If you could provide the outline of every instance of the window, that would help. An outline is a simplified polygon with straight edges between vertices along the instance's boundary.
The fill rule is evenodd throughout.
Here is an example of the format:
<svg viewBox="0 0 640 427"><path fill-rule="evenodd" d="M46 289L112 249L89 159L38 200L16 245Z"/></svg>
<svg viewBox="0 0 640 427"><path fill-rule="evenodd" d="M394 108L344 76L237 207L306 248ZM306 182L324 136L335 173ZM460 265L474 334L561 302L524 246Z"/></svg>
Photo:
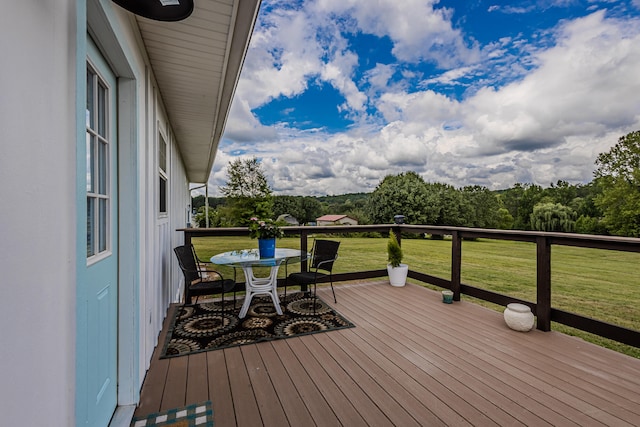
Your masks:
<svg viewBox="0 0 640 427"><path fill-rule="evenodd" d="M110 164L109 159L110 153L108 129L108 87L92 67L88 64L87 71L86 137L86 180L87 202L87 257L90 258L105 252L109 250L110 194L109 182L110 178L109 169Z"/></svg>
<svg viewBox="0 0 640 427"><path fill-rule="evenodd" d="M159 215L167 215L167 183L168 179L167 174L167 145L165 140L161 134L159 134L158 153L159 185L158 189L159 193L158 195L159 203Z"/></svg>

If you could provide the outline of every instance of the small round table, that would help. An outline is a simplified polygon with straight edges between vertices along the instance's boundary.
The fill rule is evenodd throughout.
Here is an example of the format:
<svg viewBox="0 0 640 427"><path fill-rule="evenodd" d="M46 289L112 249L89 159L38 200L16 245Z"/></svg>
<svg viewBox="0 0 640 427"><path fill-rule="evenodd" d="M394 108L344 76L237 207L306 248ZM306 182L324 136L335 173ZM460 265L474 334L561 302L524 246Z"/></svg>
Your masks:
<svg viewBox="0 0 640 427"><path fill-rule="evenodd" d="M280 265L284 262L300 262L304 253L297 249L276 248L274 257L268 258L260 258L259 253L257 249L250 249L226 252L215 255L210 259L212 263L219 265L225 265L242 268L245 276L245 284L246 292L245 299L239 314L239 318L244 318L246 315L254 295L269 295L273 302L276 310L279 315L283 315L277 291L277 276ZM253 271L253 267L272 267L268 277L256 277Z"/></svg>

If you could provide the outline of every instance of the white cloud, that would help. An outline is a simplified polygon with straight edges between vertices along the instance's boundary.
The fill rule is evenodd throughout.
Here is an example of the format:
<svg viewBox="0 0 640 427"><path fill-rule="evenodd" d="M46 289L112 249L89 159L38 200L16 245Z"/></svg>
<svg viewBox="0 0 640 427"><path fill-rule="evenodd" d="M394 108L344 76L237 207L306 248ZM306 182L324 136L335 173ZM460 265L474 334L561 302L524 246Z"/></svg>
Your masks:
<svg viewBox="0 0 640 427"><path fill-rule="evenodd" d="M308 81L311 76L318 75L322 65L323 48L316 38L315 27L306 14L288 10L279 10L267 15L264 22L255 29L237 90L236 97L246 101L251 108L255 108L281 96L291 97L302 93L308 87Z"/></svg>
<svg viewBox="0 0 640 427"><path fill-rule="evenodd" d="M600 134L611 128L624 129L637 125L640 108L640 99L636 96L640 91L640 33L626 34L625 23L605 20L603 12L597 12L589 16L571 22L560 28L557 45L539 54L540 67L523 79L498 90L487 88L481 90L464 105L463 117L467 128L479 136L479 140L487 149L508 150L528 150L562 145L569 136Z"/></svg>
<svg viewBox="0 0 640 427"><path fill-rule="evenodd" d="M281 194L335 194L373 190L385 175L414 170L430 182L442 182L457 186L479 184L494 189L510 187L516 182L533 182L544 186L561 179L576 183L590 181L596 155L609 149L621 135L640 128L640 24L637 19L609 18L601 11L579 19L565 21L548 36L556 43L528 46L525 39L503 38L481 48L487 63L474 63L480 50L465 45L463 35L452 27L446 11L433 12L431 1L389 1L321 0L305 3L306 9L281 11L268 18L268 24L257 30L228 123L226 135L232 137L218 155L210 183L212 191L225 182L224 169L234 153L260 156L275 191ZM341 133L330 134L320 130L301 130L285 126L263 127L250 110L277 97L302 93L314 79L330 83L345 97L344 107L353 115L372 107L379 113L380 124L364 121ZM359 62L337 29L348 20L355 22L361 31L391 37L397 57L410 61L428 57L439 61L430 44L422 48L426 37L438 38L451 49L450 67L440 76L424 80L426 85L413 90L401 82L390 84L395 73L407 73L397 64L374 64L357 83L353 73ZM512 83L478 88L459 101L435 91L438 84L458 86L461 80L487 69L489 63ZM414 35L404 30L420 12L432 24L429 29L415 28ZM511 57L513 48L529 53L526 65Z"/></svg>
<svg viewBox="0 0 640 427"><path fill-rule="evenodd" d="M451 67L474 62L479 59L479 53L476 47L468 45L460 31L454 28L451 23L451 11L445 8L433 8L439 0L385 0L371 1L347 0L318 0L316 10L322 13L349 17L355 21L357 26L362 32L380 37L389 37L394 44L393 53L400 61L416 62L424 60L434 61L441 67Z"/></svg>
<svg viewBox="0 0 640 427"><path fill-rule="evenodd" d="M360 92L353 79L354 70L358 60L357 56L349 52L342 52L335 55L333 59L322 68L321 74L321 78L329 83L345 97L347 103L341 108L346 111L363 112L367 100L367 96Z"/></svg>
<svg viewBox="0 0 640 427"><path fill-rule="evenodd" d="M247 100L238 96L234 99L226 126L225 137L238 141L251 141L272 140L276 138L278 133L275 128L262 125L252 113Z"/></svg>

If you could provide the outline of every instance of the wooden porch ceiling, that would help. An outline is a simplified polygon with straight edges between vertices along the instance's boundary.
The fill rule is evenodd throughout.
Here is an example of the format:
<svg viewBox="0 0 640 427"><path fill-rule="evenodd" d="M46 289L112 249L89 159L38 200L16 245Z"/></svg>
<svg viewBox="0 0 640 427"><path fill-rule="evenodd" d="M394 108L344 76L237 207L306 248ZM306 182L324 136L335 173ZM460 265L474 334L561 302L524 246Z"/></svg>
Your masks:
<svg viewBox="0 0 640 427"><path fill-rule="evenodd" d="M165 22L136 17L142 40L145 46L155 80L163 99L165 108L183 159L188 179L192 182L205 183L211 171L219 142L222 136L233 96L260 6L260 0L199 0L194 2L194 10L190 17L178 22Z"/></svg>
<svg viewBox="0 0 640 427"><path fill-rule="evenodd" d="M216 426L239 426L412 425L546 425L579 426L602 425L631 426L640 423L640 360L555 332L516 332L507 328L500 313L463 301L450 305L442 304L440 293L415 285L393 288L384 281L339 285L336 289L338 303L333 306L355 324L355 328L162 360L155 354L144 384L136 416L208 400L212 400ZM325 301L333 301L323 288L319 293ZM166 325L160 337L160 347L166 333Z"/></svg>

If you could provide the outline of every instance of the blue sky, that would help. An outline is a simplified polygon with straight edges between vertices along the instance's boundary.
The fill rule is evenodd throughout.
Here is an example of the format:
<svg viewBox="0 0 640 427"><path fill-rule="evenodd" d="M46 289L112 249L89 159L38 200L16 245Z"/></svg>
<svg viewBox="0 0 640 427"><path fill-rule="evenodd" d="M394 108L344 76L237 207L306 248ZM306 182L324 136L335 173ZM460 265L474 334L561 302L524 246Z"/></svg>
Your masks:
<svg viewBox="0 0 640 427"><path fill-rule="evenodd" d="M611 148L622 135L640 128L640 1L554 0L537 1L329 0L289 1L263 0L260 12L209 183L211 195L216 195L226 179L226 165L237 157L259 157L275 194L318 195L373 191L384 176L412 170L428 181L460 186L481 185L493 189L509 188L517 182L545 185L561 180L582 184L591 181L596 155Z"/></svg>

